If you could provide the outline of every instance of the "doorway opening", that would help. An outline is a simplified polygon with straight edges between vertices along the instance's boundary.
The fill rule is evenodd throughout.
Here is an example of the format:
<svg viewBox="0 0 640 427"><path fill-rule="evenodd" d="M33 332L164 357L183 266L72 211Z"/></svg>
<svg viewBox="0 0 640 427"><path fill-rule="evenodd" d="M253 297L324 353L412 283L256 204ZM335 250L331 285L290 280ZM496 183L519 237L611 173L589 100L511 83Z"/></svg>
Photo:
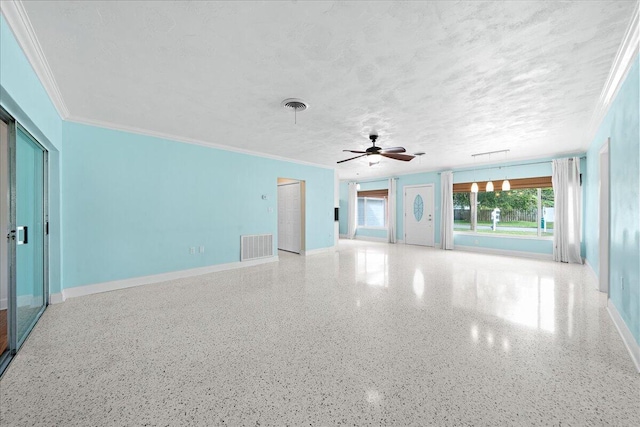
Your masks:
<svg viewBox="0 0 640 427"><path fill-rule="evenodd" d="M278 200L278 250L299 254L305 253L305 181L287 178L277 178Z"/></svg>

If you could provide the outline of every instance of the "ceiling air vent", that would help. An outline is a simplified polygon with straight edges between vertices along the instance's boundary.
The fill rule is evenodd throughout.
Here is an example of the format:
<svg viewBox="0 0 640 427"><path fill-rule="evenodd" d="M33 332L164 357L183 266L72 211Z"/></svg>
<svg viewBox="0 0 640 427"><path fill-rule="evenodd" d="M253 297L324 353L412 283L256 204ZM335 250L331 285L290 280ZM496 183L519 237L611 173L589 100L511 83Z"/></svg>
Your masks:
<svg viewBox="0 0 640 427"><path fill-rule="evenodd" d="M288 98L283 100L281 104L285 109L294 111L294 123L297 123L297 112L306 110L310 106L300 99L296 98Z"/></svg>
<svg viewBox="0 0 640 427"><path fill-rule="evenodd" d="M303 111L307 109L308 108L308 104L306 104L303 100L295 98L289 98L282 101L282 105L285 109L297 111Z"/></svg>

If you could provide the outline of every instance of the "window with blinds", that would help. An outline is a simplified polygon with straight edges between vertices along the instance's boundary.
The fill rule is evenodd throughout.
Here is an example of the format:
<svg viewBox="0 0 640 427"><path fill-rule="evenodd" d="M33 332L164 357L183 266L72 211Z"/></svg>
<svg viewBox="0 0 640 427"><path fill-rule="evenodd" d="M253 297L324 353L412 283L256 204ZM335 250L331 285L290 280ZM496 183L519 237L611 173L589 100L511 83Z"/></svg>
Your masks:
<svg viewBox="0 0 640 427"><path fill-rule="evenodd" d="M359 191L358 194L358 227L385 228L387 224L387 205L388 189L381 190Z"/></svg>

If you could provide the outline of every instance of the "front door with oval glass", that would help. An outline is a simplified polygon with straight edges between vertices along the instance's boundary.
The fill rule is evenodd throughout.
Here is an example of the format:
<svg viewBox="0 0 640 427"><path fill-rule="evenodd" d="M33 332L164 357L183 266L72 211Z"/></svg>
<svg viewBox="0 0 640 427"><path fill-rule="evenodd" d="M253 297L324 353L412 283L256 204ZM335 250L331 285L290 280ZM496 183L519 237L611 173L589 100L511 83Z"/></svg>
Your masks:
<svg viewBox="0 0 640 427"><path fill-rule="evenodd" d="M416 186L404 186L404 239L406 244L429 246L434 246L434 222L435 218L434 211L434 188L433 184Z"/></svg>

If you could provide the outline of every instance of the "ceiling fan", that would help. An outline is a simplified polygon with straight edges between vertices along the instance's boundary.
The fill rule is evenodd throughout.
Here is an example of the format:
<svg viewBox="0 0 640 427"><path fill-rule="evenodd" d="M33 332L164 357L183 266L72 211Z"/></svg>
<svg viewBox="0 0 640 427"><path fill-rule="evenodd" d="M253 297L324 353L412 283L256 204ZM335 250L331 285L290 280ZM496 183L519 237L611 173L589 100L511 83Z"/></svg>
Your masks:
<svg viewBox="0 0 640 427"><path fill-rule="evenodd" d="M348 150L342 150L345 152L355 153L360 155L354 157L339 161L336 163L342 163L362 157L368 156L369 166L379 163L381 156L397 160L406 161L411 160L416 156L404 154L399 154L406 152L405 148L401 147L381 148L376 146L375 143L378 136L377 134L371 134L369 137L372 143L372 147L367 148L366 151Z"/></svg>

